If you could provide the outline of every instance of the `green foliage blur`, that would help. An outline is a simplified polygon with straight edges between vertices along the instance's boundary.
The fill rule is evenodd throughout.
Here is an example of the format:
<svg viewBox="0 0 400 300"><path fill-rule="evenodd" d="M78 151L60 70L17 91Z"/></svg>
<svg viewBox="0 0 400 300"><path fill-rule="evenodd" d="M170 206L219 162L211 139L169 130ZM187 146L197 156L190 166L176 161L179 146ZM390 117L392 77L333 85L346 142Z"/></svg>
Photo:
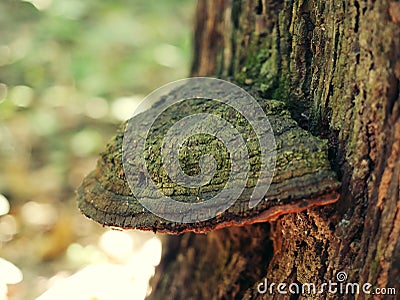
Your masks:
<svg viewBox="0 0 400 300"><path fill-rule="evenodd" d="M65 254L72 243L86 245L96 239L90 238L95 224L83 219L76 206L74 192L84 176L94 168L98 155L121 122L130 117L139 101L154 89L174 80L187 77L190 69L193 15L196 0L171 0L165 1L131 0L102 1L96 0L0 0L0 196L7 199L10 204L10 212L2 216L0 211L0 255L20 267L25 275L24 286L15 299L28 299L44 291L35 280L39 275L45 278L60 269L60 257L71 271L82 266L65 262Z"/></svg>
<svg viewBox="0 0 400 300"><path fill-rule="evenodd" d="M115 128L106 124L116 124L128 117L134 104L155 88L173 80L186 77L189 69L191 38L191 21L195 0L148 1L144 0L131 1L65 0L32 0L28 2L16 0L1 0L0 8L0 157L19 154L35 160L34 168L49 162L53 166L64 160L63 168L67 167L65 161L70 153L65 150L72 149L72 154L80 157L96 153L104 146L104 139L109 137ZM0 174L0 189L7 189L4 178Z"/></svg>
<svg viewBox="0 0 400 300"><path fill-rule="evenodd" d="M39 11L31 3L13 0L1 0L0 5L0 20L1 48L0 62L2 66L0 80L12 86L23 84L31 87L39 93L56 84L71 85L81 92L89 95L109 98L130 93L144 93L156 87L162 82L185 75L189 56L190 40L189 29L193 0L146 1L142 0L135 1L61 0L43 0L39 2L50 3L46 9Z"/></svg>

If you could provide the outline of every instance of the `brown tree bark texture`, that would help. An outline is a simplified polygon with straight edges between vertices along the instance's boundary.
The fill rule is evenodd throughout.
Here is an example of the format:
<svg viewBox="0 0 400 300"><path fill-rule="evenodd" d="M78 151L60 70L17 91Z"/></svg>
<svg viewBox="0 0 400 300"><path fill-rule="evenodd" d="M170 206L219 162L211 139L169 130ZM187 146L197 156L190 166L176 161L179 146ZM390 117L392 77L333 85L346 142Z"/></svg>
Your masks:
<svg viewBox="0 0 400 300"><path fill-rule="evenodd" d="M232 79L247 89L265 98L282 100L286 102L293 116L302 127L329 140L332 168L337 172L342 184L340 200L335 205L284 216L274 222L239 228L217 230L206 235L186 234L180 236L164 237L165 245L162 263L157 270L150 299L290 299L286 294L262 295L257 292L257 284L265 278L270 282L313 283L317 285L333 280L339 271L347 272L347 282L370 283L375 287L395 287L400 294L400 111L400 2L351 0L347 1L267 0L200 0L196 12L194 55L192 75L213 76ZM292 299L354 299L353 295L322 294L313 296L299 295ZM384 296L359 294L357 299L395 299L395 296Z"/></svg>

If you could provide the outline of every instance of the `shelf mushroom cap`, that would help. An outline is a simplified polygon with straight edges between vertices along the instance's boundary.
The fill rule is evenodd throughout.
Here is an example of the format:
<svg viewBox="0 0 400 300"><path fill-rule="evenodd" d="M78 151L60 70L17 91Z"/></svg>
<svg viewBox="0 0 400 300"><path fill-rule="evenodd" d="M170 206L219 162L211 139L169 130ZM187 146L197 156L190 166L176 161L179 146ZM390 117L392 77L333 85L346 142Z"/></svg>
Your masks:
<svg viewBox="0 0 400 300"><path fill-rule="evenodd" d="M328 159L327 141L313 135L299 126L281 101L258 98L257 101L268 119L275 139L275 167L268 190L256 206L250 207L249 202L260 175L261 159L260 143L257 139L256 131L234 108L209 99L186 97L186 100L170 107L161 113L148 132L144 130L157 109L156 105L134 117L122 125L101 154L94 171L85 177L77 192L79 208L83 214L103 225L128 229L150 230L156 232L175 234L186 232L204 233L216 229L231 226L239 226L272 220L282 215L336 202L339 198L338 190L340 185ZM184 172L194 177L202 171L199 161L202 155L212 155L216 163L215 174L209 182L197 188L182 186L172 180L165 169L162 155L163 139L169 128L185 116L205 113L213 114L226 120L233 127L237 127L245 142L248 152L249 170L243 190L229 208L222 210L212 218L193 222L178 222L169 220L151 212L138 201L136 192L129 184L126 173L134 174L138 181L152 180L161 193L183 203L197 203L212 198L224 188L231 169L231 155L219 139L208 135L195 134L180 145L179 162ZM122 147L127 134L133 144L139 138L146 136L146 145L142 154L145 158L149 178L141 178L141 171L124 162ZM164 102L190 91L183 86L162 97ZM145 197L152 203L159 201L159 197L149 192ZM183 211L170 211L174 218L179 218ZM129 123L136 124L135 130L130 130ZM218 212L219 207L210 207Z"/></svg>

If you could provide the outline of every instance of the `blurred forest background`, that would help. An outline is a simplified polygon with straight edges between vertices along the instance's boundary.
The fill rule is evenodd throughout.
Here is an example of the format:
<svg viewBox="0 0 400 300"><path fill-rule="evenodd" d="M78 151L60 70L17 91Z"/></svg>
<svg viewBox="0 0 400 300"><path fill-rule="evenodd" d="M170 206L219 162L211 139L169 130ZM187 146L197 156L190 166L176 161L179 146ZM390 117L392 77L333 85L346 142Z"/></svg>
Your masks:
<svg viewBox="0 0 400 300"><path fill-rule="evenodd" d="M154 89L168 82L185 77L189 74L194 0L145 1L51 0L1 0L0 5L0 299L103 299L143 299L147 291L147 282L160 258L161 246L159 240L151 233L111 231L84 218L77 209L74 192L84 176L94 168L97 156L122 120L129 118L140 100Z"/></svg>

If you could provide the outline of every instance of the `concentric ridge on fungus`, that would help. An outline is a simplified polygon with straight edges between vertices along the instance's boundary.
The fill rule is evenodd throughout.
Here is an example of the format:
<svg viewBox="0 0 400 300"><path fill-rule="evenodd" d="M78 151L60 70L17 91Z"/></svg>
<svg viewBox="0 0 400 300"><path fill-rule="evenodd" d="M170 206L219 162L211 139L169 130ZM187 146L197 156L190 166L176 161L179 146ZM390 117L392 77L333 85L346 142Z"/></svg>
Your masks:
<svg viewBox="0 0 400 300"><path fill-rule="evenodd" d="M269 189L263 200L255 208L249 209L249 198L257 181L260 165L258 145L251 127L243 126L243 119L230 107L215 101L204 99L191 99L168 109L158 119L148 137L145 157L149 158L147 167L150 175L165 194L179 201L193 202L200 193L202 199L210 198L223 188L229 164L223 160L230 156L219 149L213 149L217 143L201 135L193 136L185 146L187 155L183 159L183 169L190 173L197 173L198 160L195 153L202 151L222 156L219 166L225 166L225 173L223 168L218 170L209 184L199 189L194 193L192 189L179 187L170 180L161 166L160 150L162 137L160 137L171 125L170 119L201 112L213 113L228 120L232 124L240 126L245 137L250 159L250 172L245 190L229 209L211 220L194 223L174 223L158 217L147 210L136 200L125 178L122 160L122 144L126 122L122 125L101 154L96 167L83 181L77 191L79 207L84 215L106 226L137 229L168 233L197 232L204 232L229 226L238 226L271 220L283 214L301 211L308 208L333 203L340 197L337 191L340 185L336 178L336 174L331 170L327 155L327 145L325 141L300 128L292 118L282 102L274 100L257 99L265 112L274 132L277 150L275 174ZM148 111L134 117L134 121L145 122ZM173 91L165 97L175 97ZM131 135L146 133L132 132Z"/></svg>

